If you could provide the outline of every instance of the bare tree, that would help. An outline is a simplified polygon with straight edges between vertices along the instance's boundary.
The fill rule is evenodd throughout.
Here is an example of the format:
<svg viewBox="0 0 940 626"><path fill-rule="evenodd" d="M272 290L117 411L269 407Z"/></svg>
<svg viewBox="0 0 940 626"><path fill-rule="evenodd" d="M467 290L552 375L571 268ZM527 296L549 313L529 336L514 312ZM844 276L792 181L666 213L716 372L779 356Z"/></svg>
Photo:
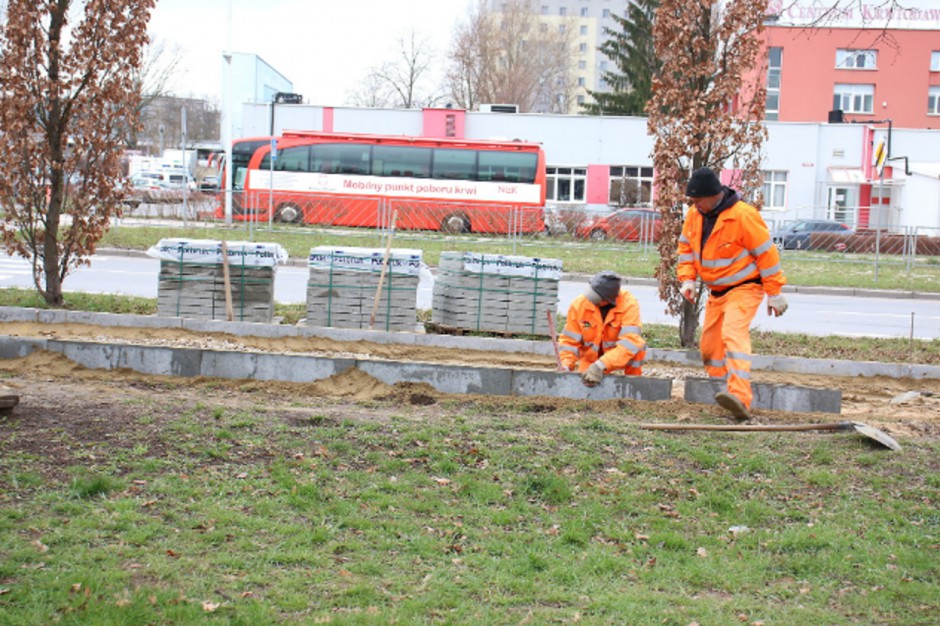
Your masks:
<svg viewBox="0 0 940 626"><path fill-rule="evenodd" d="M164 40L150 41L145 45L140 66L135 69L133 78L135 91L140 94L135 117L139 117L140 113L157 99L167 95L173 79L179 71L182 57L178 46L168 48ZM127 136L126 143L129 148L137 148L139 141L137 125L133 125L127 129Z"/></svg>
<svg viewBox="0 0 940 626"><path fill-rule="evenodd" d="M52 306L63 306L62 281L71 270L85 264L109 226L112 217L120 214L119 202L123 192L118 185L123 132L132 121L139 96L133 81L147 40L146 27L156 0L91 0L76 4L69 0L53 0L38 3L33 0L11 0L0 42L0 134L5 159L0 164L0 204L3 208L0 236L7 252L31 259L34 283L40 295Z"/></svg>
<svg viewBox="0 0 940 626"><path fill-rule="evenodd" d="M416 108L436 105L443 97L439 89L429 86L432 71L435 61L435 51L426 37L421 36L412 29L398 39L398 55L396 60L387 62L370 69L361 87L351 94L352 103L361 106L392 106L402 108Z"/></svg>
<svg viewBox="0 0 940 626"><path fill-rule="evenodd" d="M655 273L660 283L660 294L672 314L680 314L680 337L683 347L692 347L703 301L701 289L694 303L689 303L680 295L676 279L677 243L683 220L684 191L689 172L700 167L732 170L740 177L732 183L747 195L760 187L760 150L767 133L762 121L765 105L765 73L758 71L754 84L744 84L744 78L756 64L761 48L760 38L768 0L731 0L725 3L715 3L711 0L662 0L656 15L654 33L656 52L662 64L659 76L654 79L652 97L647 106L648 130L654 137L654 166L657 172L655 205L663 215L662 235L659 244L661 261Z"/></svg>
<svg viewBox="0 0 940 626"><path fill-rule="evenodd" d="M556 112L569 112L574 95L572 64L574 58L572 21L565 19L543 20L531 0L509 0L500 12L490 12L482 0L469 14L466 22L457 28L451 50L447 81L454 100L461 108L471 109L483 102L518 104L521 111Z"/></svg>
<svg viewBox="0 0 940 626"><path fill-rule="evenodd" d="M393 99L388 87L383 79L374 68L369 71L356 88L348 92L346 96L346 101L353 106L368 108L384 108L393 106Z"/></svg>

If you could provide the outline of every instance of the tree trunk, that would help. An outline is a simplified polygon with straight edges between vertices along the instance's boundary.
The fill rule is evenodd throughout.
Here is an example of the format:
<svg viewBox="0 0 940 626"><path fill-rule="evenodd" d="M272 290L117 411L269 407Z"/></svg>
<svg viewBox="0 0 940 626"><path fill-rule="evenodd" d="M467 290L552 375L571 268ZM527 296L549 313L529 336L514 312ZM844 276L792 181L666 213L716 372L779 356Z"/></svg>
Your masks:
<svg viewBox="0 0 940 626"><path fill-rule="evenodd" d="M698 307L693 303L687 301L683 303L680 315L679 327L680 343L683 348L690 349L697 347L695 336L698 326Z"/></svg>
<svg viewBox="0 0 940 626"><path fill-rule="evenodd" d="M37 285L47 304L53 307L60 308L63 304L62 283L58 269L59 261L58 241L61 211L63 200L63 185L64 181L61 171L54 170L50 182L50 195L46 218L46 228L43 241L43 257L44 287Z"/></svg>

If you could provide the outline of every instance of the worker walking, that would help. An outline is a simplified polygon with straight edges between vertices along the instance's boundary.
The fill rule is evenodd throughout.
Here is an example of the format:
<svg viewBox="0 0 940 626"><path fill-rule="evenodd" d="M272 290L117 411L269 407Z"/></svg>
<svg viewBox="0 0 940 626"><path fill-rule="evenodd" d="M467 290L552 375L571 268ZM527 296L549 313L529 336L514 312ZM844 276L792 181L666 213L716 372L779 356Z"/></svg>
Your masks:
<svg viewBox="0 0 940 626"><path fill-rule="evenodd" d="M750 326L766 294L768 315L781 316L789 306L780 292L786 280L781 268L779 253L759 212L752 206L744 202L736 191L721 184L716 174L709 168L699 168L692 173L686 188L690 204L679 239L677 277L681 284L680 293L691 302L695 296L695 279L699 277L709 291L700 345L704 366L710 378L726 380L726 388L715 395L715 401L738 419L748 419L753 395L750 382L751 354Z"/></svg>
<svg viewBox="0 0 940 626"><path fill-rule="evenodd" d="M558 341L561 364L570 371L579 371L585 386L596 386L606 373L622 371L626 375L641 375L646 353L646 345L641 335L642 330L639 305L635 297L627 290L621 287L621 277L612 271L602 271L592 277L584 293L576 298L569 307L565 327Z"/></svg>

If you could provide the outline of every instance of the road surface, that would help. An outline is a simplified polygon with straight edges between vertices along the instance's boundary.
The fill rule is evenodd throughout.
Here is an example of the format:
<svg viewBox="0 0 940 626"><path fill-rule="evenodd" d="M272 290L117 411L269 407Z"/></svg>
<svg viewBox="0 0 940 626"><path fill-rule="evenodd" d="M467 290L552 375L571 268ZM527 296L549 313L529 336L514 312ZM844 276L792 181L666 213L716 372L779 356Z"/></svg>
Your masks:
<svg viewBox="0 0 940 626"><path fill-rule="evenodd" d="M789 309L783 317L773 318L760 311L753 327L766 331L801 333L817 336L840 335L844 336L909 338L911 334L918 339L934 339L940 337L940 304L937 300L788 293ZM91 293L118 294L150 298L157 298L159 260L147 257L98 254L93 257L91 267L79 269L65 279L65 290ZM305 266L288 265L277 267L275 286L275 301L292 305L305 302L308 270ZM643 321L647 323L678 324L677 319L667 314L654 286L627 284L640 303ZM29 263L21 258L0 255L0 287L33 288ZM559 288L559 312L565 313L572 300L584 290L584 282L561 281ZM423 272L417 296L417 308L424 309L431 308L433 277L430 272Z"/></svg>

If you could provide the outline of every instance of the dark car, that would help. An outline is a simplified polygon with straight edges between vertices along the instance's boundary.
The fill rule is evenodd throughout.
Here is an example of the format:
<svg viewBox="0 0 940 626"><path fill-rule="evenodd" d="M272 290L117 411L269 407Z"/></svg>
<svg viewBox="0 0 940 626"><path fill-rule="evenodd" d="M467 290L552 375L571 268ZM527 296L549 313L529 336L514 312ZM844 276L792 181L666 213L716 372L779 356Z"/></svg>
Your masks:
<svg viewBox="0 0 940 626"><path fill-rule="evenodd" d="M610 239L622 241L658 241L662 225L661 214L653 209L622 208L607 215L589 218L580 224L576 231L578 237L601 241Z"/></svg>
<svg viewBox="0 0 940 626"><path fill-rule="evenodd" d="M841 236L850 235L854 232L847 224L833 220L820 220L800 220L772 232L773 241L780 249L792 250L809 249L813 247L830 247L836 249L844 249L845 245L843 242L838 242L831 246L822 246L811 243L811 236L815 233L828 233L837 238Z"/></svg>

